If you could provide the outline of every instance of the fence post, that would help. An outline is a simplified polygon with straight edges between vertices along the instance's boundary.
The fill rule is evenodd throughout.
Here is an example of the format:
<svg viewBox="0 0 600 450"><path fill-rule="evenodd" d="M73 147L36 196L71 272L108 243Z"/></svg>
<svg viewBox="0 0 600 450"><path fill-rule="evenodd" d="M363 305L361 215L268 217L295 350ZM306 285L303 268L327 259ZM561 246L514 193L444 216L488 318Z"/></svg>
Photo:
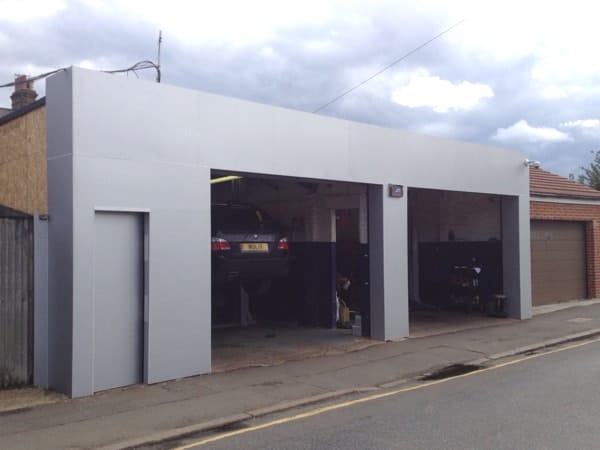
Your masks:
<svg viewBox="0 0 600 450"><path fill-rule="evenodd" d="M36 214L33 220L33 228L34 246L33 251L34 273L34 280L33 284L34 292L34 333L33 368L33 383L38 386L45 388L49 388L48 369L48 251L48 216Z"/></svg>

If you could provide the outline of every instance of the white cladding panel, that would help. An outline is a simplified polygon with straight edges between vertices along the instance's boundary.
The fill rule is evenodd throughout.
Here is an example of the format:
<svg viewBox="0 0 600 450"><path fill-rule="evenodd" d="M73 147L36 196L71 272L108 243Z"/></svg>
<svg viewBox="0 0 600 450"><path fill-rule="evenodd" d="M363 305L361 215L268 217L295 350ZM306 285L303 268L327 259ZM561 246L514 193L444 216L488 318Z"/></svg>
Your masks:
<svg viewBox="0 0 600 450"><path fill-rule="evenodd" d="M516 195L528 194L528 175L523 153L496 149L476 144L437 138L269 106L226 97L79 69L72 69L74 74L74 96L76 153L105 158L133 160L156 160L236 171L377 184L388 182L435 189Z"/></svg>

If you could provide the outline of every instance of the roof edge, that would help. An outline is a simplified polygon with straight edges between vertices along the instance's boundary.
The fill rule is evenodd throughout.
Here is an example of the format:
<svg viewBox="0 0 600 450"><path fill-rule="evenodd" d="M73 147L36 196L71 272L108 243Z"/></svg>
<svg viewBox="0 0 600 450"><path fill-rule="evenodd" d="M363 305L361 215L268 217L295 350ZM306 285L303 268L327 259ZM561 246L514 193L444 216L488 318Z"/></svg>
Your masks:
<svg viewBox="0 0 600 450"><path fill-rule="evenodd" d="M600 196L572 195L563 194L555 193L543 193L532 191L530 191L530 197L536 197L555 198L574 199L583 200L600 201Z"/></svg>
<svg viewBox="0 0 600 450"><path fill-rule="evenodd" d="M30 214L13 208L0 204L0 218L29 218L33 216Z"/></svg>
<svg viewBox="0 0 600 450"><path fill-rule="evenodd" d="M9 113L1 117L0 118L0 126L22 116L28 113L45 105L46 103L46 98L45 96L23 107Z"/></svg>

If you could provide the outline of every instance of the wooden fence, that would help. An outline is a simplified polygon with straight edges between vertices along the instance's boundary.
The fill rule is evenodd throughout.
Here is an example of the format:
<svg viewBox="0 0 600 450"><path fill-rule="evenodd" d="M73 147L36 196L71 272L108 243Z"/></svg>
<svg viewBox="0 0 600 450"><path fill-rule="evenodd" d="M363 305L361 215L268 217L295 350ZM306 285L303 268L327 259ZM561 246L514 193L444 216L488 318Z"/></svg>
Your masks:
<svg viewBox="0 0 600 450"><path fill-rule="evenodd" d="M33 317L34 299L33 284L34 280L33 253L34 249L33 234L33 222L31 217L0 217L0 388L23 385L32 383L33 369Z"/></svg>

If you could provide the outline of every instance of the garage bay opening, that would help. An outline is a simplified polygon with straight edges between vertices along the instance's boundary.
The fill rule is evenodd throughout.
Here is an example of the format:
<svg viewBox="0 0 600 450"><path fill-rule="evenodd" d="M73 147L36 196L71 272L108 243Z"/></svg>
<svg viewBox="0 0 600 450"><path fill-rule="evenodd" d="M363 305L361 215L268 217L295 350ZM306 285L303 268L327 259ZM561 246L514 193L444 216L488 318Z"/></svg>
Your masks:
<svg viewBox="0 0 600 450"><path fill-rule="evenodd" d="M507 315L506 302L511 300L504 297L503 290L502 196L475 193L420 189L409 189L409 274L410 332L412 336L417 336L460 329L475 326L483 321L497 320Z"/></svg>
<svg viewBox="0 0 600 450"><path fill-rule="evenodd" d="M368 280L369 272L367 234L367 189L365 185L319 180L311 180L213 170L211 174L211 228L213 360L213 372L254 365L267 365L287 360L352 350L373 343L368 340L370 315Z"/></svg>

